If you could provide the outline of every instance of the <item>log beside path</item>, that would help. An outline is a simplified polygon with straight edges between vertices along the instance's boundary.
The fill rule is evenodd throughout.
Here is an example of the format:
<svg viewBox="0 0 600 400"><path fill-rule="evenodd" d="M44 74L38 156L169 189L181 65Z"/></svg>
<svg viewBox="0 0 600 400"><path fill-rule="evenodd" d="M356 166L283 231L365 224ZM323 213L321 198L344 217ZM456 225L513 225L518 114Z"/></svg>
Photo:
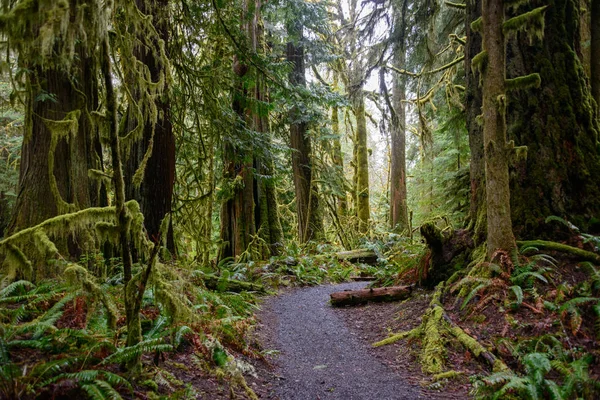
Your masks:
<svg viewBox="0 0 600 400"><path fill-rule="evenodd" d="M367 289L336 292L330 294L330 300L332 305L335 306L356 305L366 303L370 301L377 302L385 302L403 300L409 297L413 286L397 286L395 287L373 288Z"/></svg>
<svg viewBox="0 0 600 400"><path fill-rule="evenodd" d="M373 265L377 263L378 259L377 254L373 250L365 249L357 249L355 250L337 252L335 255L339 261L347 261L353 263L361 263Z"/></svg>

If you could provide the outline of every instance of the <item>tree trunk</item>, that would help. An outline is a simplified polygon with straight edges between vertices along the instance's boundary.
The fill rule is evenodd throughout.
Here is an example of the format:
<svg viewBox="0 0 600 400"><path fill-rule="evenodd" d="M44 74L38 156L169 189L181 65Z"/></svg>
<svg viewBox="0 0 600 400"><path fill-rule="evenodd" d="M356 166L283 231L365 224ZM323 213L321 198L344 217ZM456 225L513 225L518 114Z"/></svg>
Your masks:
<svg viewBox="0 0 600 400"><path fill-rule="evenodd" d="M235 145L232 140L224 142L223 157L224 168L223 177L231 192L223 204L221 210L221 231L220 235L222 242L219 254L219 261L226 258L240 256L248 247L255 232L253 176L253 165ZM236 137L236 132L240 132L246 129L244 120L245 116L244 104L247 92L244 86L243 80L248 68L235 56L233 68L238 80L238 84L233 96L233 102L232 107L238 118L231 136Z"/></svg>
<svg viewBox="0 0 600 400"><path fill-rule="evenodd" d="M356 120L357 126L355 148L356 146L357 176L356 196L357 198L357 215L359 223L358 228L360 233L367 233L369 229L370 210L369 193L369 172L367 136L367 131L365 109L365 102L362 86L353 94L353 105L356 116Z"/></svg>
<svg viewBox="0 0 600 400"><path fill-rule="evenodd" d="M483 18L483 47L487 54L487 61L483 69L483 117L484 125L483 129L485 164L487 219L487 255L490 260L495 251L500 250L510 251L516 247L511 221L508 164L509 154L506 137L506 102L505 75L505 40L502 28L504 20L504 5L502 0L483 0L482 14Z"/></svg>
<svg viewBox="0 0 600 400"><path fill-rule="evenodd" d="M333 163L335 167L339 182L338 187L339 193L336 197L337 201L336 208L339 216L344 222L348 212L347 198L346 191L346 182L344 174L344 163L340 136L339 119L339 111L338 107L332 107L332 131L334 136L333 145Z"/></svg>
<svg viewBox="0 0 600 400"><path fill-rule="evenodd" d="M137 200L144 215L144 223L150 239L154 241L159 237L161 224L166 215L171 212L175 174L175 139L171 122L169 98L169 89L165 82L164 92L155 99L155 103L157 114L155 124L148 115L144 115L145 121L137 121L130 108L128 126L131 131L139 124L143 125L142 139L130 144L129 155L125 167L126 198ZM155 27L160 37L168 47L169 39L168 12L168 0L155 0L151 2L144 0L136 0L137 5L142 13L153 16ZM148 67L152 82L158 82L164 74L166 66L155 55L155 51L137 48L134 52L136 58ZM167 234L167 246L171 253L175 252L172 228L170 225ZM144 168L142 183L138 187L133 181L134 174L140 167ZM151 154L144 167L143 161L149 150ZM137 94L139 102L139 92L136 88L132 88L132 92ZM159 43L152 43L157 49Z"/></svg>
<svg viewBox="0 0 600 400"><path fill-rule="evenodd" d="M255 177L254 170L260 175L269 176L273 174L272 160L268 149L256 149L253 137L248 139L243 132L249 128L264 135L263 142L270 145L270 133L268 117L267 98L265 79L261 72L245 65L236 54L232 68L238 79L238 85L234 93L232 107L238 118L232 137L236 140L226 140L224 146L224 178L230 191L228 199L223 203L221 210L221 248L219 252L219 259L242 256L247 250L257 232L269 248L264 250L258 245L253 254L260 257L265 257L278 254L283 244L283 233L279 218L275 187L271 178ZM243 18L242 29L246 34L253 52L262 53L264 45L264 35L260 20L261 1L257 0L252 4L246 0L242 12ZM251 147L250 151L238 145L238 141L245 141L246 147ZM247 73L256 74L253 80L245 79ZM247 14L252 7L253 13L249 19Z"/></svg>
<svg viewBox="0 0 600 400"><path fill-rule="evenodd" d="M412 290L412 286L399 286L395 287L375 288L351 291L335 292L330 295L330 299L332 306L339 306L363 304L369 302L384 302L397 301L407 299L410 295Z"/></svg>
<svg viewBox="0 0 600 400"><path fill-rule="evenodd" d="M394 110L392 114L391 139L390 197L390 224L392 229L399 233L405 232L409 229L407 205L406 172L406 121L405 102L406 98L404 76L394 73L393 78L392 101ZM394 10L394 21L397 37L394 47L394 64L399 68L404 68L406 61L406 44L405 40L406 26L406 15L408 11L408 0L404 0L402 8Z"/></svg>
<svg viewBox="0 0 600 400"><path fill-rule="evenodd" d="M596 100L597 110L600 110L600 0L591 0L591 77L592 97Z"/></svg>
<svg viewBox="0 0 600 400"><path fill-rule="evenodd" d="M72 74L50 68L45 69L38 65L28 66L32 72L28 77L31 89L27 91L25 134L21 155L18 195L7 234L36 225L49 218L71 211L106 204L106 190L101 188L101 184L88 178L88 168L102 169L99 138L93 132L94 128L89 118L89 113L97 108L97 70L89 57L83 51L79 51L79 60ZM77 131L64 131L64 127L53 127L53 121L60 121L66 118L76 120ZM69 239L66 245L70 254L77 258L81 253L83 243L76 243L73 239ZM51 146L53 134L57 140L55 150ZM44 94L53 98L44 98Z"/></svg>
<svg viewBox="0 0 600 400"><path fill-rule="evenodd" d="M481 114L482 102L482 92L480 84L481 74L477 69L471 69L472 58L482 51L482 37L471 29L471 23L481 17L481 0L466 1L466 26L467 42L465 50L466 92L465 99L466 119L471 157L470 166L470 181L471 185L469 214L468 215L468 229L473 232L473 239L477 245L485 242L487 219L485 203L486 196L485 191L485 170L483 140L483 132L481 124L476 119Z"/></svg>
<svg viewBox="0 0 600 400"><path fill-rule="evenodd" d="M311 153L311 141L307 133L307 125L297 106L292 109L290 116L290 131L292 155L292 167L298 217L298 237L301 244L311 240L317 240L323 237L323 224L319 210L319 200L316 186L313 181ZM304 57L304 49L300 43L303 39L302 26L299 20L288 22L288 32L289 40L287 44L287 60L293 65L293 69L290 73L289 78L291 85L298 87L306 87Z"/></svg>
<svg viewBox="0 0 600 400"><path fill-rule="evenodd" d="M600 187L597 180L600 175L600 159L597 146L600 129L585 74L575 50L580 37L578 26L579 13L578 2L567 0L534 1L530 7L546 6L544 39L532 45L526 36L508 42L508 72L512 78L530 71L540 72L541 88L527 91L514 92L509 103L509 138L528 148L526 160L517 161L511 183L511 204L515 233L522 238L551 238L552 231L544 222L548 216L555 215L565 218L584 230L588 229L591 219L600 215Z"/></svg>

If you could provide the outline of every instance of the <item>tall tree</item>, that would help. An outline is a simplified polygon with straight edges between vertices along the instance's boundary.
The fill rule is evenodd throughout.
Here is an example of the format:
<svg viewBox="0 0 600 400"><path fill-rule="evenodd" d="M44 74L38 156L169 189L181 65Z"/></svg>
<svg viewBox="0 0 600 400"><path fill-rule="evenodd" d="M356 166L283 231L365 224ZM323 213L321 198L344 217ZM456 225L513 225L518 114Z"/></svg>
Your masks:
<svg viewBox="0 0 600 400"><path fill-rule="evenodd" d="M555 215L566 218L583 229L587 229L591 218L600 216L600 189L597 178L600 174L600 158L598 150L598 143L600 128L594 110L588 81L576 51L579 41L579 2L565 0L535 1L521 7L517 12L528 11L529 18L535 25L527 30L535 37L543 32L543 41L532 44L527 36L522 34L508 42L508 70L512 79L528 71L539 71L542 86L529 92L516 92L508 106L508 135L517 143L528 147L527 158L516 163L511 186L511 204L515 233L520 236L537 237L547 235L550 231L543 223L548 216ZM536 6L547 6L545 13L545 24L535 20Z"/></svg>
<svg viewBox="0 0 600 400"><path fill-rule="evenodd" d="M398 232L402 232L409 228L407 205L406 172L406 112L405 107L406 93L405 76L400 74L393 74L392 102L390 109L392 115L391 122L391 157L390 180L390 227ZM406 35L408 30L407 24L408 0L401 0L395 6L393 12L394 27L393 44L393 64L400 69L405 69L407 45Z"/></svg>
<svg viewBox="0 0 600 400"><path fill-rule="evenodd" d="M323 223L319 209L319 197L313 177L311 154L311 140L308 134L308 125L301 113L298 106L294 106L290 113L290 140L292 152L292 168L295 191L298 220L298 237L301 244L311 240L319 239L323 233ZM287 22L288 41L287 46L287 60L292 64L292 69L289 74L290 83L294 86L301 88L306 87L303 39L303 29L301 20L295 16Z"/></svg>
<svg viewBox="0 0 600 400"><path fill-rule="evenodd" d="M471 24L471 28L479 28L483 38L483 51L472 59L473 67L482 71L483 87L483 133L486 189L487 225L487 255L490 259L497 250L511 251L516 247L515 238L512 230L509 177L509 160L527 148L514 149L514 142L507 139L506 117L508 100L507 91L540 86L540 75L536 73L506 80L506 41L508 35L514 35L519 31L524 31L532 37L540 37L539 29L544 27L544 12L547 7L540 7L525 13L521 12L510 18L505 18L505 5L503 0L482 0L482 19Z"/></svg>
<svg viewBox="0 0 600 400"><path fill-rule="evenodd" d="M93 60L96 20L100 15L97 2L81 0L66 5L49 2L38 7L27 7L22 3L17 3L11 12L7 12L0 21L0 28L9 38L19 56L20 69L27 72L25 76L25 132L21 158L18 194L11 222L8 228L9 233L35 225L52 216L102 203L98 184L88 177L88 169L102 170L99 139L90 114L98 105L97 69ZM83 36L78 29L78 25L90 27ZM71 243L71 252L76 254L78 250L75 244Z"/></svg>
<svg viewBox="0 0 600 400"><path fill-rule="evenodd" d="M482 91L479 83L481 78L480 71L475 68L471 68L473 59L482 49L482 41L481 36L471 28L471 23L481 18L482 0L466 1L466 35L465 58L466 83L465 104L465 113L471 158L470 163L470 200L468 218L468 227L473 233L474 240L478 244L485 242L486 230L485 185L485 169L482 125L477 117L481 114L482 100Z"/></svg>
<svg viewBox="0 0 600 400"><path fill-rule="evenodd" d="M160 88L152 98L144 99L144 91L138 88L139 79L131 79L132 86L130 90L132 97L128 112L128 135L137 131L139 137L129 141L127 152L129 156L125 164L126 198L137 200L144 215L144 222L150 238L158 239L161 224L166 215L171 212L175 174L175 139L171 122L167 64L167 50L169 43L169 0L136 0L137 7L144 14L152 16L155 34L149 36L146 30L138 31L137 43L131 55L141 62L142 71L136 70L136 63L130 66L124 66L125 70L144 75L146 70L152 83ZM170 251L174 251L172 228L170 225L167 243ZM128 57L123 63L132 63Z"/></svg>
<svg viewBox="0 0 600 400"><path fill-rule="evenodd" d="M591 0L591 75L591 79L592 95L596 102L600 113L600 1L596 0Z"/></svg>
<svg viewBox="0 0 600 400"><path fill-rule="evenodd" d="M358 0L350 0L347 5L348 17L346 18L344 8L339 0L337 5L340 28L337 35L344 52L349 58L347 65L343 65L343 75L348 95L356 121L356 127L353 133L353 161L355 173L353 178L354 184L353 200L358 220L358 229L360 233L366 233L369 227L370 213L369 174L368 146L367 141L368 134L366 121L364 84L370 72L365 59L366 48L359 38L363 7L359 7Z"/></svg>
<svg viewBox="0 0 600 400"><path fill-rule="evenodd" d="M250 66L249 59L262 54L264 43L264 36L260 14L261 8L261 0L245 0L243 4L240 30L245 39L247 54L239 53L234 56L233 69L237 81L233 96L232 107L237 116L237 121L230 136L224 138L223 160L225 185L228 187L227 196L221 207L221 248L219 252L219 259L241 256L249 250L253 250L257 256L262 257L277 253L282 245L283 235L278 212L274 184L272 180L264 178L272 175L272 161L270 153L270 137L267 106L267 97L264 73L255 66ZM257 233L267 244L267 250L249 249ZM248 134L249 130L258 133L257 137Z"/></svg>
<svg viewBox="0 0 600 400"><path fill-rule="evenodd" d="M516 247L515 240L512 229L510 209L510 195L508 165L508 149L506 135L506 95L505 72L505 39L503 31L504 15L504 2L500 0L483 0L482 9L482 21L483 51L481 55L486 58L483 68L483 135L484 143L487 215L487 250L489 259L496 250L510 251Z"/></svg>

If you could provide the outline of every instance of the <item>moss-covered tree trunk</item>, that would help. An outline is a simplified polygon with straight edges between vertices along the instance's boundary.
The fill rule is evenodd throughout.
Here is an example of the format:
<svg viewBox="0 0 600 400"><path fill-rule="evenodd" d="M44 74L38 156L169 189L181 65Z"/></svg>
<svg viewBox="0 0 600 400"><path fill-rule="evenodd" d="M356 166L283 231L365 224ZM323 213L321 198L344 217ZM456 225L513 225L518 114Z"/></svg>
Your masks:
<svg viewBox="0 0 600 400"><path fill-rule="evenodd" d="M336 209L339 217L343 219L347 216L348 212L347 196L346 191L346 182L344 174L344 162L340 135L339 112L339 107L332 107L332 115L331 119L332 127L332 132L334 136L333 145L333 163L335 167L339 182L338 186L339 192L336 196Z"/></svg>
<svg viewBox="0 0 600 400"><path fill-rule="evenodd" d="M353 106L356 117L356 138L355 142L357 167L356 172L357 177L356 182L356 195L357 201L356 208L358 220L358 228L360 233L367 233L369 228L370 211L369 190L369 172L367 134L364 93L362 91L362 85L353 95Z"/></svg>
<svg viewBox="0 0 600 400"><path fill-rule="evenodd" d="M236 257L246 253L254 239L254 235L258 233L263 242L267 244L267 249L257 244L253 254L262 257L278 254L283 246L283 233L279 217L275 186L273 180L269 177L273 175L273 162L270 152L270 133L267 104L268 100L264 74L256 68L252 68L236 54L233 69L238 80L238 84L233 96L233 109L238 117L233 133L224 143L224 178L228 187L228 197L221 207L221 247L218 258ZM261 8L261 0L245 0L242 12L243 17L241 29L247 36L250 51L261 55L264 50L264 34L260 16ZM255 141L243 132L247 129L251 129L260 134L262 142L268 148L258 148Z"/></svg>
<svg viewBox="0 0 600 400"><path fill-rule="evenodd" d="M132 144L128 152L129 156L125 164L126 198L137 200L144 215L144 221L149 237L153 240L159 237L161 224L166 215L171 212L175 174L175 139L171 121L168 86L165 82L163 93L154 100L157 114L155 122L151 119L149 110L144 116L145 120L138 122L130 110L128 125L130 130L135 129L138 124L143 124L143 131L141 139ZM158 39L163 41L168 47L169 39L169 25L168 0L136 0L137 5L141 12L152 16L155 28L158 34ZM158 52L159 43L153 41L154 50L138 47L135 51L135 57L148 68L152 82L158 82L164 78L166 66L159 57ZM167 236L167 245L172 254L175 250L174 245L172 227L170 226ZM140 167L144 168L142 182L138 185L133 183L133 177ZM138 96L135 100L140 102L138 88L133 88L134 97L137 91ZM152 152L143 167L144 159L147 155L148 151ZM140 107L137 105L129 107Z"/></svg>
<svg viewBox="0 0 600 400"><path fill-rule="evenodd" d="M485 52L485 61L483 65L483 128L486 192L487 218L487 254L489 259L496 250L510 251L516 247L515 240L512 229L510 206L510 195L508 165L509 154L506 136L506 104L505 71L505 39L503 31L504 15L504 4L502 0L483 0L482 7L482 22L483 48Z"/></svg>
<svg viewBox="0 0 600 400"><path fill-rule="evenodd" d="M590 56L591 64L591 79L592 95L596 102L600 111L600 1L596 0L591 0L591 58Z"/></svg>
<svg viewBox="0 0 600 400"><path fill-rule="evenodd" d="M31 71L27 78L30 89L26 94L25 134L21 157L18 195L9 227L6 233L13 233L24 228L36 225L49 218L67 212L103 203L99 184L88 179L88 168L101 169L101 156L97 153L99 146L99 139L94 130L88 113L97 108L96 70L92 61L82 50L79 54L80 59L71 73L52 68L29 64L22 65ZM78 250L76 244L70 243L71 253L77 256ZM52 150L53 135L57 142Z"/></svg>
<svg viewBox="0 0 600 400"><path fill-rule="evenodd" d="M234 138L238 136L243 136L242 132L246 129L245 118L245 105L247 101L247 89L243 79L248 72L248 66L235 55L233 64L233 68L237 81L233 96L232 107L237 116L237 120L234 126L229 140L224 140L223 151L223 178L227 187L227 197L222 205L220 215L220 237L222 242L219 253L219 259L239 256L246 251L255 233L254 188L253 155L245 152L236 145Z"/></svg>
<svg viewBox="0 0 600 400"><path fill-rule="evenodd" d="M392 229L398 232L406 232L409 227L407 205L406 170L406 121L405 102L406 98L404 76L399 74L394 74L393 79L392 97L391 142L390 191L390 224ZM404 68L406 61L406 43L405 39L407 30L406 23L408 8L408 0L401 1L401 6L394 9L395 40L394 47L394 64L400 69Z"/></svg>
<svg viewBox="0 0 600 400"><path fill-rule="evenodd" d="M482 50L482 40L480 35L472 30L471 23L481 17L481 0L466 1L466 29L467 43L465 47L465 65L466 77L465 112L471 157L470 166L470 204L468 218L468 228L473 234L474 241L478 245L485 241L486 232L485 183L485 169L482 125L477 117L481 115L482 99L482 91L479 83L481 78L479 70L471 68L472 59Z"/></svg>
<svg viewBox="0 0 600 400"><path fill-rule="evenodd" d="M298 237L301 244L311 240L320 240L323 235L323 227L322 214L319 209L319 202L318 189L313 180L313 167L311 149L311 140L308 134L308 123L304 120L306 116L301 115L299 108L295 105L290 114L290 141L292 153L292 169L296 198L296 204L298 220ZM288 21L287 31L289 38L287 45L287 60L292 64L293 68L289 75L291 85L299 87L306 87L304 56L304 49L301 43L303 39L302 27L300 20Z"/></svg>
<svg viewBox="0 0 600 400"><path fill-rule="evenodd" d="M529 71L538 71L541 77L541 88L523 92L515 92L511 97L508 110L509 119L508 136L517 143L528 147L526 160L517 161L511 181L511 198L512 216L515 233L522 238L548 237L552 232L543 222L550 214L567 218L577 226L586 229L591 218L600 216L600 186L597 181L600 176L600 159L598 151L599 120L594 115L592 98L584 71L575 51L579 38L579 3L571 0L534 0L527 8L547 5L543 41L537 42L532 46L528 37L521 35L508 43L508 69L509 79Z"/></svg>

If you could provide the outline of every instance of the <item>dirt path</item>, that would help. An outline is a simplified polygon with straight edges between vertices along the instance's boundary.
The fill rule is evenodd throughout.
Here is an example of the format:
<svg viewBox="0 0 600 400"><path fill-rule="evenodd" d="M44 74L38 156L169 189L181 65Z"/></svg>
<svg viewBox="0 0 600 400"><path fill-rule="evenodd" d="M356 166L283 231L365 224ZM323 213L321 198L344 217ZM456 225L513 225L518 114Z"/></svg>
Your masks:
<svg viewBox="0 0 600 400"><path fill-rule="evenodd" d="M348 400L376 399L381 400L420 399L419 388L408 383L369 352L366 344L354 335L328 303L330 293L341 290L362 288L366 286L364 282L297 289L267 300L264 305L262 320L269 337L267 345L281 352L276 361L278 368L277 374L282 377L274 388L274 397L283 400L343 399Z"/></svg>

